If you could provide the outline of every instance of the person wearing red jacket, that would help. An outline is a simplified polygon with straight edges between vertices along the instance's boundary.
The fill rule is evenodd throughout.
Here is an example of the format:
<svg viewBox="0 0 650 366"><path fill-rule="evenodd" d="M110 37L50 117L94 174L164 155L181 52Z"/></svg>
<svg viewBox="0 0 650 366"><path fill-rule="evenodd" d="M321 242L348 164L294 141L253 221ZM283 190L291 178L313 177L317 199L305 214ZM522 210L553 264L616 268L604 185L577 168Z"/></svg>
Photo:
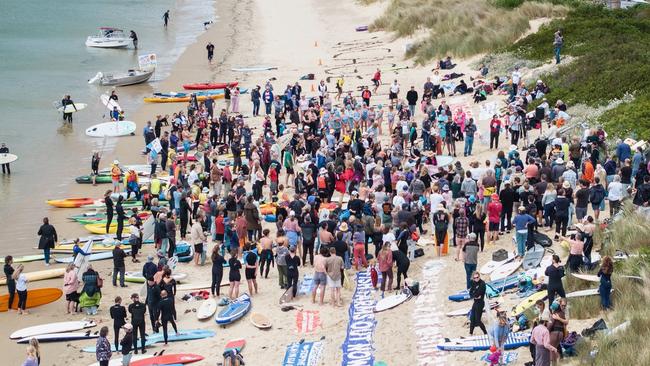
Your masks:
<svg viewBox="0 0 650 366"><path fill-rule="evenodd" d="M501 121L499 120L497 115L495 114L490 122L490 149L494 148L498 149L499 136L501 128Z"/></svg>
<svg viewBox="0 0 650 366"><path fill-rule="evenodd" d="M488 236L488 241L493 243L498 240L500 218L503 207L499 199L499 195L495 193L491 195L491 199L487 206L488 218L489 225L488 228L489 231Z"/></svg>

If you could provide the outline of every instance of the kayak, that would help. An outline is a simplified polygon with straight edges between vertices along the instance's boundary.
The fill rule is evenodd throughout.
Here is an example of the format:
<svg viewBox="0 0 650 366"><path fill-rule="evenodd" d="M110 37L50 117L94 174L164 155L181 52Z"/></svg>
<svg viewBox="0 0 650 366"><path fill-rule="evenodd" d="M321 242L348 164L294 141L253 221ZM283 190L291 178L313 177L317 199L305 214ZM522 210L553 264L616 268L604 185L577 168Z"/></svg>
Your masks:
<svg viewBox="0 0 650 366"><path fill-rule="evenodd" d="M230 82L226 83L197 83L183 84L182 87L187 90L196 90L217 89L223 89L227 87L236 87L238 84L238 82Z"/></svg>
<svg viewBox="0 0 650 366"><path fill-rule="evenodd" d="M97 175L95 179L96 184L101 184L112 183L112 179L111 175ZM92 176L88 175L83 175L76 178L75 177L75 181L79 184L91 184L93 183L92 178Z"/></svg>
<svg viewBox="0 0 650 366"><path fill-rule="evenodd" d="M95 199L89 198L66 198L68 199L48 200L47 202L49 205L60 208L77 208L86 205L93 204Z"/></svg>
<svg viewBox="0 0 650 366"><path fill-rule="evenodd" d="M105 234L106 232L106 224L88 224L84 225L84 227L87 231L93 234ZM117 224L115 223L109 227L109 233L113 234L117 232Z"/></svg>
<svg viewBox="0 0 650 366"><path fill-rule="evenodd" d="M185 97L150 97L144 98L144 102L149 103L176 103L189 102L191 97L187 96ZM224 98L224 94L214 94L212 95L205 95L197 96L197 101L204 101L208 99L219 99Z"/></svg>
<svg viewBox="0 0 650 366"><path fill-rule="evenodd" d="M209 90L194 92L169 92L165 93L161 92L156 92L152 94L156 97L189 97L193 94L197 96L201 96L214 95L224 94L224 89L216 89L214 90Z"/></svg>

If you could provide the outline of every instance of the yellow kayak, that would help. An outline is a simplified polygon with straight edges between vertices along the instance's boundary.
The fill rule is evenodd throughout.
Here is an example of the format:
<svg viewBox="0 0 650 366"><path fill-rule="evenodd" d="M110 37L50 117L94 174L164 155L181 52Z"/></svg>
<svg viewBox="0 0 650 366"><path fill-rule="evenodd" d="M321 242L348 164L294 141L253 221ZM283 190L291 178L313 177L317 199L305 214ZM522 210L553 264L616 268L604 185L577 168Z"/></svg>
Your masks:
<svg viewBox="0 0 650 366"><path fill-rule="evenodd" d="M61 277L65 274L65 268L54 268L56 269L51 269L32 272L26 272L25 275L28 281L31 282L48 279L54 278ZM6 285L6 277L2 276L0 279L0 285Z"/></svg>
<svg viewBox="0 0 650 366"><path fill-rule="evenodd" d="M511 313L511 317L516 317L523 313L527 310L534 306L537 300L544 300L548 294L546 290L542 290L530 296L525 299L515 307L513 309Z"/></svg>
<svg viewBox="0 0 650 366"><path fill-rule="evenodd" d="M187 96L188 97L147 97L143 99L147 103L172 103L189 102L191 97ZM197 96L197 101L204 101L208 99L219 99L224 98L224 94L217 94L215 95L203 95Z"/></svg>

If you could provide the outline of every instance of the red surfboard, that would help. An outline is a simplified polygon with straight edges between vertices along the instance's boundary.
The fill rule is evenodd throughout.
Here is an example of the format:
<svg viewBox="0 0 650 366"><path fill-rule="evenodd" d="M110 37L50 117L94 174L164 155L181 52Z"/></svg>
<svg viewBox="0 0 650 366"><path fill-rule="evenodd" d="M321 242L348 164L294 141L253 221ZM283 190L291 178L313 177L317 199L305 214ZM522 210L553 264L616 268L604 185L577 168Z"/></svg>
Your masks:
<svg viewBox="0 0 650 366"><path fill-rule="evenodd" d="M227 87L236 87L238 84L238 82L230 82L226 83L197 83L183 84L182 87L187 90L198 90L219 89L224 89Z"/></svg>
<svg viewBox="0 0 650 366"><path fill-rule="evenodd" d="M185 364L200 361L204 359L204 357L200 355L194 354L166 354L161 356L155 356L150 358L139 360L134 361L130 363L130 366L151 366L162 365Z"/></svg>

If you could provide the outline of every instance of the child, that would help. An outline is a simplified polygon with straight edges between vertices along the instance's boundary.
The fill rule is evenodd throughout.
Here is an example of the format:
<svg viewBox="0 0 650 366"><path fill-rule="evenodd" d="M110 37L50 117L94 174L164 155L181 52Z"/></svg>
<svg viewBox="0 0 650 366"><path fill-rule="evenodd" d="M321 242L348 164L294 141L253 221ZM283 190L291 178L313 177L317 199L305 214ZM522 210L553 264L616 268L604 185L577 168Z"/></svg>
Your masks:
<svg viewBox="0 0 650 366"><path fill-rule="evenodd" d="M119 338L120 329L126 324L127 313L125 307L121 305L122 299L119 295L114 300L115 304L110 308L110 315L113 320L113 325L115 341L115 349L118 350L119 348L118 344ZM132 341L129 342L132 344Z"/></svg>
<svg viewBox="0 0 650 366"><path fill-rule="evenodd" d="M374 259L370 261L370 270L371 282L374 290L377 290L378 276L378 272L376 267L376 262Z"/></svg>
<svg viewBox="0 0 650 366"><path fill-rule="evenodd" d="M132 334L133 326L130 324L125 324L123 327L125 331L125 335L120 342L122 357L122 366L129 366L132 355L133 339ZM116 333L116 339L117 337L117 331Z"/></svg>

